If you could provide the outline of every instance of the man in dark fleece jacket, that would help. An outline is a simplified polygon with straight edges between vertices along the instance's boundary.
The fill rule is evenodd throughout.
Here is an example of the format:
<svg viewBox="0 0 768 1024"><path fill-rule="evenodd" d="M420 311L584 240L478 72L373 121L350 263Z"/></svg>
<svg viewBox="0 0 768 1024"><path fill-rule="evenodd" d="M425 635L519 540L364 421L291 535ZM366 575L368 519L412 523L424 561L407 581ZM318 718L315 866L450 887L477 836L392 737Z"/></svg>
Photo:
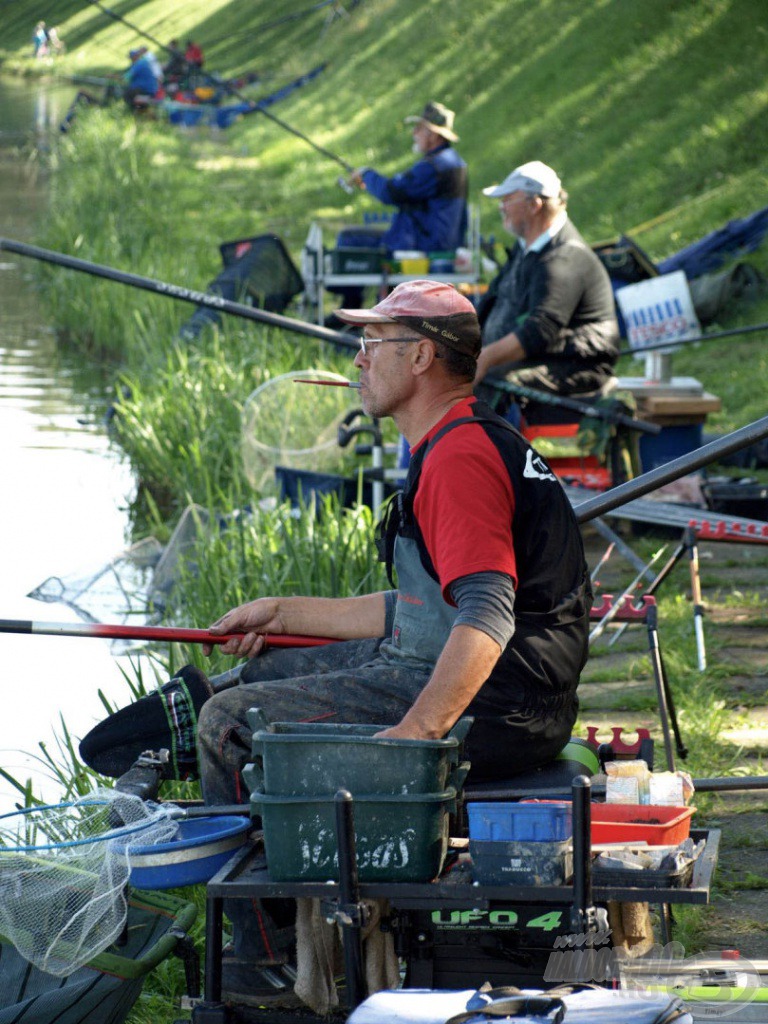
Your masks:
<svg viewBox="0 0 768 1024"><path fill-rule="evenodd" d="M479 307L483 346L479 359L476 381L495 377L558 394L594 392L608 382L617 358L619 331L611 285L605 268L567 216L567 196L555 171L539 161L531 161L513 170L502 184L484 189L484 194L499 199L504 227L518 238L508 262L491 284Z"/></svg>

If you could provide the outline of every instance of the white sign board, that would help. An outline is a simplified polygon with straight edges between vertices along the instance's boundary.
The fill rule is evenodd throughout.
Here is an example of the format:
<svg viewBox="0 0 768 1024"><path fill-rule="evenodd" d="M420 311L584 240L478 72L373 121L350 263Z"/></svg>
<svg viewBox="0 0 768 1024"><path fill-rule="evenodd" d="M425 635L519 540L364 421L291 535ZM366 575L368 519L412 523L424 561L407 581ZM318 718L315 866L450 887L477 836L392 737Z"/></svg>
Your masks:
<svg viewBox="0 0 768 1024"><path fill-rule="evenodd" d="M641 354L644 348L663 342L680 340L701 335L701 329L693 305L685 273L681 270L669 274L653 277L638 283L626 286L616 291L616 300L624 320L630 348Z"/></svg>

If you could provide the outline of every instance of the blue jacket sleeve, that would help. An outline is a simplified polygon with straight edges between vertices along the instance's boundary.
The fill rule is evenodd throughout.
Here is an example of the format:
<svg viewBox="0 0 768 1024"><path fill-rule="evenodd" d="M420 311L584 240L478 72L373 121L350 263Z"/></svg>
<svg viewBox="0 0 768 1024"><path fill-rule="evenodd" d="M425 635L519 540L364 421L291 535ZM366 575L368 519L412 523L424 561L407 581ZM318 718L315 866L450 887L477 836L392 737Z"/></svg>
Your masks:
<svg viewBox="0 0 768 1024"><path fill-rule="evenodd" d="M421 160L407 171L396 175L388 179L372 169L366 169L363 173L362 177L368 192L385 205L401 206L409 202L427 199L434 195L437 184L437 174L429 161Z"/></svg>

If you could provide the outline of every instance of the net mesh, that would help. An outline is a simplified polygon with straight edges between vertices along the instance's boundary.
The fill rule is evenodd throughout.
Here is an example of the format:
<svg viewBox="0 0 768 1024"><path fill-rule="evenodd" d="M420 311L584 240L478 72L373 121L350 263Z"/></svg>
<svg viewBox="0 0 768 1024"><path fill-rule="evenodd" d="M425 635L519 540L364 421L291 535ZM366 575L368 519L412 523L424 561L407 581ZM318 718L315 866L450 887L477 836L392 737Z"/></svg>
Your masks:
<svg viewBox="0 0 768 1024"><path fill-rule="evenodd" d="M110 789L100 789L72 803L44 806L0 816L0 931L29 962L51 975L68 976L118 939L127 916L126 892L132 851L172 840L178 830L178 822L170 817L173 810Z"/></svg>
<svg viewBox="0 0 768 1024"><path fill-rule="evenodd" d="M321 472L337 471L343 464L343 456L338 444L338 427L357 399L344 387L322 386L297 386L296 380L307 379L339 382L346 378L320 369L286 373L263 384L253 392L245 402L242 418L242 454L244 471L249 484L260 495L275 489L275 467L279 465L294 469Z"/></svg>

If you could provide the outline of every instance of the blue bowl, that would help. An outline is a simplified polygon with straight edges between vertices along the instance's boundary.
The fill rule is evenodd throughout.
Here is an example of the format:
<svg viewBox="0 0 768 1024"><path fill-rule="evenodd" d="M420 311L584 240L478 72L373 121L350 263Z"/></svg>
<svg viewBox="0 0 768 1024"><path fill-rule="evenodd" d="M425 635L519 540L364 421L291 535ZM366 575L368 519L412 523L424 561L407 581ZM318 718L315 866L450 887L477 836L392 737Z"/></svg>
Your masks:
<svg viewBox="0 0 768 1024"><path fill-rule="evenodd" d="M137 888L150 890L175 888L206 882L246 843L252 824L249 818L242 816L213 816L180 820L178 835L170 842L137 847L130 852L130 884Z"/></svg>

